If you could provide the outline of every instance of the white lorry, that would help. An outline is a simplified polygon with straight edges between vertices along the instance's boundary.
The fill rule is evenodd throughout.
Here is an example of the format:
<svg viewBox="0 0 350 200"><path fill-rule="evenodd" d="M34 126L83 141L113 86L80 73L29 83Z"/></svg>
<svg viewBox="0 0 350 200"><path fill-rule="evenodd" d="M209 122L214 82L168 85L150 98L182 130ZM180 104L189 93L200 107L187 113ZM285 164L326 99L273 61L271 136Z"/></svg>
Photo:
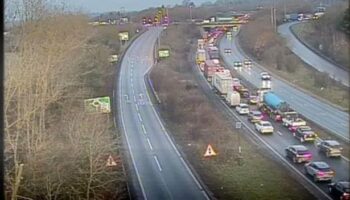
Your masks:
<svg viewBox="0 0 350 200"><path fill-rule="evenodd" d="M226 95L229 90L232 90L232 79L231 75L229 71L224 70L223 72L219 72L215 73L212 79L212 83L214 88L218 91L218 93L222 95Z"/></svg>
<svg viewBox="0 0 350 200"><path fill-rule="evenodd" d="M234 107L240 104L240 94L238 92L231 89L232 90L228 90L226 97L226 101L230 107Z"/></svg>

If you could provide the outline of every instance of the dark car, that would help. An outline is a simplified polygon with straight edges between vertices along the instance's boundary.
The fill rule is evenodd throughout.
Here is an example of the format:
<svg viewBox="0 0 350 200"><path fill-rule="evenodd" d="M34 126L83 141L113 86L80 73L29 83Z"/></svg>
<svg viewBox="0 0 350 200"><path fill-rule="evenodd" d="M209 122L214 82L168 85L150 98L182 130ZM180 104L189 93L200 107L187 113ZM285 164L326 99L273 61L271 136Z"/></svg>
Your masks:
<svg viewBox="0 0 350 200"><path fill-rule="evenodd" d="M317 138L317 134L313 131L312 130L308 130L297 128L296 132L294 134L295 137L299 139L302 143L306 141L313 141Z"/></svg>
<svg viewBox="0 0 350 200"><path fill-rule="evenodd" d="M338 182L329 184L328 186L329 192L335 199L346 200L350 200L350 182L346 181L340 181Z"/></svg>
<svg viewBox="0 0 350 200"><path fill-rule="evenodd" d="M252 66L252 61L247 59L246 58L243 62L244 66Z"/></svg>
<svg viewBox="0 0 350 200"><path fill-rule="evenodd" d="M236 68L241 67L243 66L241 65L243 65L241 61L234 61L234 67L238 67Z"/></svg>
<svg viewBox="0 0 350 200"><path fill-rule="evenodd" d="M325 153L327 157L337 157L341 156L342 148L340 144L337 141L333 140L324 140L319 143L317 143L317 147L319 148L319 151Z"/></svg>
<svg viewBox="0 0 350 200"><path fill-rule="evenodd" d="M286 153L286 157L287 157L293 160L294 163L309 162L310 162L312 158L312 154L311 153L305 146L301 145L292 145L285 149Z"/></svg>
<svg viewBox="0 0 350 200"><path fill-rule="evenodd" d="M224 49L224 53L229 54L231 54L232 50L230 49Z"/></svg>

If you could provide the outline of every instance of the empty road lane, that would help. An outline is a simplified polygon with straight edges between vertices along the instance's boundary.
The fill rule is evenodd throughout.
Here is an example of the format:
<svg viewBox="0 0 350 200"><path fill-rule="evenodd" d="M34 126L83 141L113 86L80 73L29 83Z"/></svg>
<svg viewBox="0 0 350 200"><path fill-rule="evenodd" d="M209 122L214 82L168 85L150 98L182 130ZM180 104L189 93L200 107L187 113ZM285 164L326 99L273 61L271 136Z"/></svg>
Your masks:
<svg viewBox="0 0 350 200"><path fill-rule="evenodd" d="M150 28L132 43L130 47L127 51L122 61L120 72L117 84L118 92L117 98L115 102L118 106L118 112L119 126L123 133L127 145L138 182L139 194L136 196L141 199L159 200L170 199L209 199L201 186L191 172L169 137L160 120L152 104L148 95L144 79L144 75L153 66L153 47L157 39L157 35L161 32L162 28Z"/></svg>

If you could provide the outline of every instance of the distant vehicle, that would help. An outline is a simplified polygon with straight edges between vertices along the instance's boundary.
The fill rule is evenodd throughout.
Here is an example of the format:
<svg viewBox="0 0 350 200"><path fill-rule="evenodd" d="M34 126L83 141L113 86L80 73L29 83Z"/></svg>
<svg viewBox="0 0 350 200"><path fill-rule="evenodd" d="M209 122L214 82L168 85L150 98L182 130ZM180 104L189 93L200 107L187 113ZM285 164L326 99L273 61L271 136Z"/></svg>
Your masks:
<svg viewBox="0 0 350 200"><path fill-rule="evenodd" d="M312 154L311 153L305 146L301 145L293 145L289 146L285 149L286 153L286 157L291 158L294 163L309 162L310 162L312 158Z"/></svg>
<svg viewBox="0 0 350 200"><path fill-rule="evenodd" d="M291 132L293 132L293 136L298 128L300 131L311 131L312 130L311 127L304 125L305 126L301 126L294 128L296 129L290 129Z"/></svg>
<svg viewBox="0 0 350 200"><path fill-rule="evenodd" d="M249 102L248 100L249 104L252 104L253 105L257 104L259 100L258 96L254 95L250 95L249 100Z"/></svg>
<svg viewBox="0 0 350 200"><path fill-rule="evenodd" d="M333 176L334 178L335 173L329 166L327 163L320 161L315 161L307 164L305 164L305 173L313 177L314 182L323 181L332 181Z"/></svg>
<svg viewBox="0 0 350 200"><path fill-rule="evenodd" d="M233 85L234 89L234 90L238 91L241 95L241 97L245 98L249 98L249 90L242 85Z"/></svg>
<svg viewBox="0 0 350 200"><path fill-rule="evenodd" d="M297 127L301 126L305 126L306 124L306 120L305 122L302 118L298 117L289 117L287 116L282 118L282 122L283 126L288 127L288 128L291 127L296 130L297 128Z"/></svg>
<svg viewBox="0 0 350 200"><path fill-rule="evenodd" d="M227 93L226 98L226 102L230 105L228 106L232 107L236 106L240 104L240 94L238 92L231 90L230 89Z"/></svg>
<svg viewBox="0 0 350 200"><path fill-rule="evenodd" d="M300 129L298 128L294 134L295 137L299 139L301 143L302 143L306 141L315 141L315 139L317 138L317 134L314 131L310 130L306 130Z"/></svg>
<svg viewBox="0 0 350 200"><path fill-rule="evenodd" d="M259 111L250 111L248 115L248 120L253 123L261 121L263 118L263 116L261 112Z"/></svg>
<svg viewBox="0 0 350 200"><path fill-rule="evenodd" d="M208 50L209 58L212 59L219 59L219 51L217 47L215 46L211 46L213 47L209 47Z"/></svg>
<svg viewBox="0 0 350 200"><path fill-rule="evenodd" d="M258 132L263 133L273 133L274 129L270 122L268 121L261 121L263 120L260 121L256 123L255 124L255 128Z"/></svg>
<svg viewBox="0 0 350 200"><path fill-rule="evenodd" d="M224 53L229 54L231 54L232 50L228 48L226 49L224 49Z"/></svg>
<svg viewBox="0 0 350 200"><path fill-rule="evenodd" d="M350 200L350 182L348 181L339 181L335 183L332 183L328 184L328 188L329 192L334 198L342 200Z"/></svg>
<svg viewBox="0 0 350 200"><path fill-rule="evenodd" d="M249 112L249 106L246 104L242 103L236 106L236 111L241 115L250 113Z"/></svg>
<svg viewBox="0 0 350 200"><path fill-rule="evenodd" d="M319 151L325 153L327 157L337 157L341 156L342 149L343 149L339 143L337 141L333 140L324 140L319 143L316 144L319 149Z"/></svg>
<svg viewBox="0 0 350 200"><path fill-rule="evenodd" d="M197 64L204 63L206 59L206 53L204 49L198 49L196 54L196 58Z"/></svg>
<svg viewBox="0 0 350 200"><path fill-rule="evenodd" d="M263 72L259 75L261 75L261 79L264 80L271 80L271 75L270 77L269 73L265 72Z"/></svg>
<svg viewBox="0 0 350 200"><path fill-rule="evenodd" d="M243 62L244 66L248 67L252 66L252 61L248 59L245 59Z"/></svg>
<svg viewBox="0 0 350 200"><path fill-rule="evenodd" d="M234 61L234 67L238 68L243 66L241 65L243 65L241 61Z"/></svg>
<svg viewBox="0 0 350 200"><path fill-rule="evenodd" d="M240 80L237 78L233 78L232 80L232 84L233 86L238 85L240 85Z"/></svg>

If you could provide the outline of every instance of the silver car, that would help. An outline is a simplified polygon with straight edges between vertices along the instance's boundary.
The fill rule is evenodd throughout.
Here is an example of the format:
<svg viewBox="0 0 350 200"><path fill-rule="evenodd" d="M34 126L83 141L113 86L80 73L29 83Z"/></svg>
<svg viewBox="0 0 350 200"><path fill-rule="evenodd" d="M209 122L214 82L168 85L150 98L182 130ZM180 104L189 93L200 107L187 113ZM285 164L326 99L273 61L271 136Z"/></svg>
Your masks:
<svg viewBox="0 0 350 200"><path fill-rule="evenodd" d="M333 177L334 177L335 173L329 166L327 163L320 161L316 161L318 162L312 162L305 164L305 173L313 177L314 182L323 181L332 181Z"/></svg>

